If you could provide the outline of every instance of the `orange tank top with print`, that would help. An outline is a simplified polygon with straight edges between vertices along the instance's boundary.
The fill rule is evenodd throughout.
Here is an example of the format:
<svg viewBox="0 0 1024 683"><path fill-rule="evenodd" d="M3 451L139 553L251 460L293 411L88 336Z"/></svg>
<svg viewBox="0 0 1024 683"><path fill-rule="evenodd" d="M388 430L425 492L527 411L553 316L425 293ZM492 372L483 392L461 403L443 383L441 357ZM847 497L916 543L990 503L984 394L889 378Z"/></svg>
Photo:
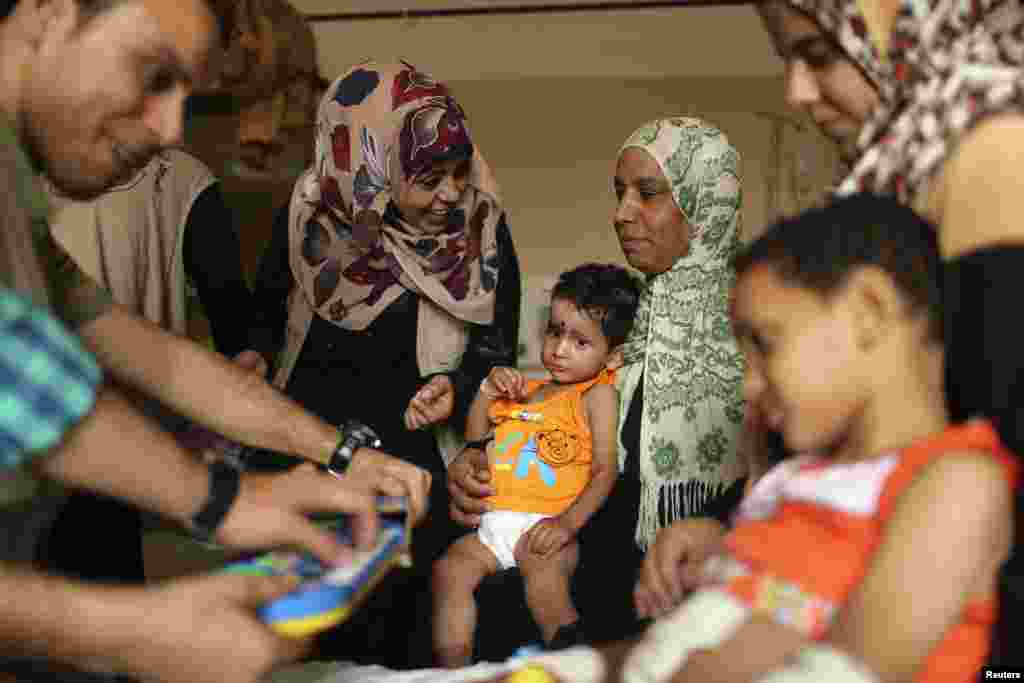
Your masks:
<svg viewBox="0 0 1024 683"><path fill-rule="evenodd" d="M488 447L492 480L497 492L487 500L493 509L556 515L568 508L589 483L593 445L583 400L584 393L596 384L615 384L615 371L604 370L592 380L566 386L540 400L521 403L500 399L493 402L488 414L495 427L495 438ZM533 397L540 388L550 384L550 380L530 380L527 384L528 395Z"/></svg>
<svg viewBox="0 0 1024 683"><path fill-rule="evenodd" d="M856 463L833 463L818 457L796 457L775 467L757 483L738 510L735 528L725 539L726 553L709 561L705 578L709 584L722 587L753 610L795 628L814 639L824 639L838 610L863 578L898 499L923 468L945 454L967 450L986 453L1003 466L1009 487L1016 488L1020 475L1020 464L1002 445L990 423L978 420L956 426L895 453ZM916 680L921 683L975 680L986 658L996 614L995 595L968 603L958 619L929 656Z"/></svg>

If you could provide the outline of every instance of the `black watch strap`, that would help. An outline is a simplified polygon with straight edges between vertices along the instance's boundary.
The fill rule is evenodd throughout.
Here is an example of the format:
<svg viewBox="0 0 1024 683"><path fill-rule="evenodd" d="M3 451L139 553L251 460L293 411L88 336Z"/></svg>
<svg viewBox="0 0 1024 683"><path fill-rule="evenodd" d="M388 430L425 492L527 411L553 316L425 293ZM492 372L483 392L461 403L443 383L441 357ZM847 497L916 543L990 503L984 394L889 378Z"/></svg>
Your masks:
<svg viewBox="0 0 1024 683"><path fill-rule="evenodd" d="M486 450L488 444L494 440L493 434L480 439L469 441L466 443L463 450L473 449Z"/></svg>
<svg viewBox="0 0 1024 683"><path fill-rule="evenodd" d="M354 420L348 420L341 428L341 436L326 469L332 474L339 477L344 474L351 462L357 450L361 448L381 448L381 442L372 428L365 424Z"/></svg>
<svg viewBox="0 0 1024 683"><path fill-rule="evenodd" d="M210 480L209 494L201 509L192 517L190 526L193 533L207 541L212 538L228 513L238 495L240 488L241 469L233 461L218 459L209 464Z"/></svg>

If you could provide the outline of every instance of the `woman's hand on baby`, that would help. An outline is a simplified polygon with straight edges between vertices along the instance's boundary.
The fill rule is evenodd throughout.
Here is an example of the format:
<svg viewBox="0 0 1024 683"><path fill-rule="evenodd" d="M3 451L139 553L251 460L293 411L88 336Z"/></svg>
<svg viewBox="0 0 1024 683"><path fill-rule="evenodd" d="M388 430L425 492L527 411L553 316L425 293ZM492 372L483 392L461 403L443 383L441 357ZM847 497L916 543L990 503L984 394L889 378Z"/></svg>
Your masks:
<svg viewBox="0 0 1024 683"><path fill-rule="evenodd" d="M521 372L514 368L508 367L494 367L480 388L482 392L492 397L502 397L514 401L523 401L526 397L526 379Z"/></svg>
<svg viewBox="0 0 1024 683"><path fill-rule="evenodd" d="M640 617L657 617L670 610L682 601L685 594L696 587L705 561L711 555L726 532L726 528L714 518L692 518L678 521L661 531L645 556L634 595L636 609Z"/></svg>
<svg viewBox="0 0 1024 683"><path fill-rule="evenodd" d="M472 527L479 526L482 514L490 509L484 499L497 493L491 482L490 465L485 449L467 448L450 464L447 472L449 492L451 496L450 513L453 520L465 526Z"/></svg>
<svg viewBox="0 0 1024 683"><path fill-rule="evenodd" d="M570 528L558 516L541 520L527 531L525 543L530 552L541 556L549 556L569 544L575 536L574 531Z"/></svg>
<svg viewBox="0 0 1024 683"><path fill-rule="evenodd" d="M405 412L404 419L406 428L412 431L425 428L438 423L443 422L451 416L454 406L454 388L449 375L440 374L435 376L415 393L410 401Z"/></svg>

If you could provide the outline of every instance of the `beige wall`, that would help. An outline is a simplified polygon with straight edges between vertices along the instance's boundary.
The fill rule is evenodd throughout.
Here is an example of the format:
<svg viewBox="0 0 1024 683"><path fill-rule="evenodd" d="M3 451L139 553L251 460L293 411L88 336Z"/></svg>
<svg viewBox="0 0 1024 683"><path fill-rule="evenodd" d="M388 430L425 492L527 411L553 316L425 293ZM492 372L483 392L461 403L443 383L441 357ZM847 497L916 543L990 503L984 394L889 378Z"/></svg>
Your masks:
<svg viewBox="0 0 1024 683"><path fill-rule="evenodd" d="M494 168L502 188L524 276L538 276L557 272L587 260L623 262L610 222L615 200L610 186L617 148L634 129L649 119L672 115L698 115L721 126L741 154L744 183L744 221L749 235L764 227L770 210L767 187L779 160L772 142L773 122L757 112L782 114L782 85L778 78L738 78L722 79L668 78L664 79L534 78L521 80L450 83L468 114L474 137ZM782 209L797 208L789 189L796 185L797 150L802 149L813 177L806 182L814 191L803 194L804 203L828 183L836 164L833 150L808 126L802 134L787 125L782 143Z"/></svg>
<svg viewBox="0 0 1024 683"><path fill-rule="evenodd" d="M721 126L741 154L744 195L744 226L747 239L762 230L776 209L789 212L811 203L835 176L835 150L808 125L800 132L785 124L780 146L772 143L776 120L801 121L784 111L780 77L719 78L672 77L649 79L575 77L535 78L450 81L450 85L467 112L474 138L498 175L524 277L521 341L527 348L524 366L537 365L537 344L552 275L586 261L624 262L610 223L615 200L611 188L614 161L620 144L637 126L653 118L675 115L698 115ZM290 186L286 181L266 182L225 177L224 187L241 228L243 261L250 276L269 233L273 211L288 200ZM194 151L217 168L218 146L230 136L231 120L210 117L197 125L192 138ZM801 181L798 160L802 151L809 173ZM776 180L779 189L774 198L770 188Z"/></svg>

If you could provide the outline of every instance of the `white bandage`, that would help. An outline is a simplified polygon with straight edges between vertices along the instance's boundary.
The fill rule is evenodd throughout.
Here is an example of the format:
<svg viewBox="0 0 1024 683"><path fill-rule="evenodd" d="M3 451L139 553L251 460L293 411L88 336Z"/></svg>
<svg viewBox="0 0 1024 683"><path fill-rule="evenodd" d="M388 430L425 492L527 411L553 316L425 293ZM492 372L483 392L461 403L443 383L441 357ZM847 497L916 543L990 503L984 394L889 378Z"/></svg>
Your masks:
<svg viewBox="0 0 1024 683"><path fill-rule="evenodd" d="M577 646L572 648L528 658L527 663L539 666L557 678L564 683L603 683L606 673L606 667L603 656L596 650L590 647L582 646Z"/></svg>
<svg viewBox="0 0 1024 683"><path fill-rule="evenodd" d="M878 678L862 664L849 656L828 645L817 644L803 649L797 657L795 662L786 668L774 671L758 679L756 683L818 683L825 680L831 683L878 683Z"/></svg>
<svg viewBox="0 0 1024 683"><path fill-rule="evenodd" d="M749 611L745 605L723 591L716 589L701 589L673 611L653 624L645 633L641 641L630 651L623 668L623 683L665 683L686 664L689 654L697 650L714 648L732 636L738 627L748 619Z"/></svg>

